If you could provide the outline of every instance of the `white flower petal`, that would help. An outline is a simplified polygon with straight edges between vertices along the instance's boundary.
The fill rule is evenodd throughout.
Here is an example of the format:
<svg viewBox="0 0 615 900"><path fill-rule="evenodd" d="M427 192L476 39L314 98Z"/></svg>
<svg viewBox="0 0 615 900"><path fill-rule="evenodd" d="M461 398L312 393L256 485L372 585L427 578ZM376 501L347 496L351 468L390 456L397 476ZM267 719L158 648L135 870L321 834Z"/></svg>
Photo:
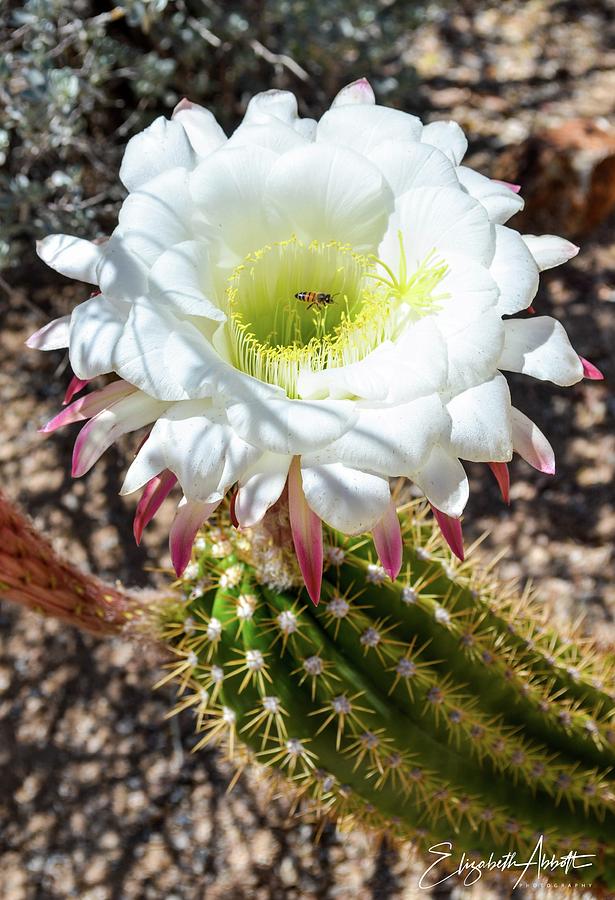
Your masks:
<svg viewBox="0 0 615 900"><path fill-rule="evenodd" d="M324 114L317 124L316 142L343 145L352 149L357 153L367 155L384 141L419 141L423 127L420 119L402 111L388 107L368 104L344 104L333 107Z"/></svg>
<svg viewBox="0 0 615 900"><path fill-rule="evenodd" d="M71 317L68 315L54 319L39 329L28 338L25 343L29 348L44 351L59 349L63 349L69 346L70 330L69 326Z"/></svg>
<svg viewBox="0 0 615 900"><path fill-rule="evenodd" d="M424 126L421 136L421 141L438 148L457 166L461 163L467 149L468 143L463 131L457 123L452 121L437 121Z"/></svg>
<svg viewBox="0 0 615 900"><path fill-rule="evenodd" d="M436 321L442 328L446 328L445 323L479 319L485 311L496 308L499 297L499 289L493 277L485 266L460 254L449 252L446 257L447 270L435 293L441 295L436 313Z"/></svg>
<svg viewBox="0 0 615 900"><path fill-rule="evenodd" d="M193 149L198 157L204 158L225 144L227 140L226 135L213 114L206 108L187 100L182 100L176 107L172 116L172 120L178 122L183 128Z"/></svg>
<svg viewBox="0 0 615 900"><path fill-rule="evenodd" d="M133 303L113 351L113 369L124 379L157 399L171 401L187 399L188 395L180 380L175 375L173 363L167 361L166 348L172 334L180 333L182 328L191 328L187 323L180 323L166 312L156 308L144 297Z"/></svg>
<svg viewBox="0 0 615 900"><path fill-rule="evenodd" d="M495 309L486 309L479 318L464 321L462 314L451 321L450 314L445 321L437 319L439 327L445 337L448 357L448 378L447 391L453 392L468 388L480 383L493 374L497 366L504 340L503 322Z"/></svg>
<svg viewBox="0 0 615 900"><path fill-rule="evenodd" d="M279 498L285 486L292 457L265 452L256 463L243 473L239 482L239 489L235 504L235 514L241 527L251 527L259 522L267 511Z"/></svg>
<svg viewBox="0 0 615 900"><path fill-rule="evenodd" d="M222 149L213 154L196 168L190 178L190 192L205 223L204 237L212 239L217 243L223 264L234 265L246 255L282 235L273 235L264 220L264 201L267 177L277 157L271 150L255 146Z"/></svg>
<svg viewBox="0 0 615 900"><path fill-rule="evenodd" d="M390 380L390 362L393 345L389 342L385 342L361 360L344 366L328 368L315 372L305 370L301 372L297 384L299 394L304 400L329 398L335 399L358 398L374 401L386 401Z"/></svg>
<svg viewBox="0 0 615 900"><path fill-rule="evenodd" d="M557 236L548 234L537 236L528 234L521 236L535 261L539 270L543 271L561 265L578 254L580 248L569 241Z"/></svg>
<svg viewBox="0 0 615 900"><path fill-rule="evenodd" d="M437 393L408 403L378 408L360 408L358 420L344 435L320 451L309 454L309 464L317 463L321 464L339 461L351 467L388 477L407 475L419 468L428 456L432 447L443 438L447 439L450 428L450 422Z"/></svg>
<svg viewBox="0 0 615 900"><path fill-rule="evenodd" d="M448 403L446 408L452 423L450 442L451 451L461 459L479 462L506 462L512 458L511 407L509 388L505 378L498 373L492 379L458 394Z"/></svg>
<svg viewBox="0 0 615 900"><path fill-rule="evenodd" d="M545 474L555 474L555 459L553 450L549 442L537 425L521 412L514 407L511 409L513 449L532 466Z"/></svg>
<svg viewBox="0 0 615 900"><path fill-rule="evenodd" d="M487 211L491 222L503 224L516 213L523 209L525 204L522 198L517 194L500 182L492 180L477 172L465 166L458 166L456 170L460 182L470 195L481 202Z"/></svg>
<svg viewBox="0 0 615 900"><path fill-rule="evenodd" d="M227 409L229 421L238 434L247 441L271 452L294 455L319 449L340 437L356 421L357 413L352 403L341 401L309 401L280 398L257 398L243 402L230 403Z"/></svg>
<svg viewBox="0 0 615 900"><path fill-rule="evenodd" d="M510 315L525 309L530 305L538 290L539 278L538 268L530 252L518 232L501 225L495 225L495 253L489 270L500 290L498 309L501 315Z"/></svg>
<svg viewBox="0 0 615 900"><path fill-rule="evenodd" d="M434 314L434 321L445 341L448 370L447 392L457 393L490 378L495 371L503 343L503 330L501 318L496 309L498 290L493 278L482 265L460 255L450 253L447 257L448 272L438 287L438 292L449 295L441 301L441 309Z"/></svg>
<svg viewBox="0 0 615 900"><path fill-rule="evenodd" d="M393 198L387 185L377 168L356 153L346 148L312 144L280 156L272 168L266 187L267 202L273 207L271 216L278 232L285 235L296 234L299 239L310 241L315 239L324 242L334 240L351 246L357 252L375 250L385 230L387 217L393 206Z"/></svg>
<svg viewBox="0 0 615 900"><path fill-rule="evenodd" d="M193 399L215 396L229 404L239 401L265 400L274 397L285 397L284 391L280 388L260 381L242 372L223 360L210 341L191 323L175 321L173 329L169 334L168 325L164 334L166 341L164 355L164 367L171 372L184 391L184 396Z"/></svg>
<svg viewBox="0 0 615 900"><path fill-rule="evenodd" d="M337 463L328 465L302 466L302 479L304 492L308 505L320 518L332 527L347 534L356 534L371 530L389 508L390 494L388 480Z"/></svg>
<svg viewBox="0 0 615 900"><path fill-rule="evenodd" d="M329 397L336 399L357 398L373 402L402 403L427 395L446 387L448 365L446 344L433 319L429 317L418 321L409 326L395 342L385 341L361 360L344 366L328 368L317 372L302 372L298 381L298 389L304 399L315 399Z"/></svg>
<svg viewBox="0 0 615 900"><path fill-rule="evenodd" d="M169 169L130 194L120 209L118 220L123 236L123 245L145 265L150 267L163 252L175 244L188 240L192 237L191 219L192 213L192 204L188 189L188 173L182 169Z"/></svg>
<svg viewBox="0 0 615 900"><path fill-rule="evenodd" d="M249 101L243 121L252 125L269 124L273 118L292 126L298 117L298 110L296 97L288 91L272 89L254 95Z"/></svg>
<svg viewBox="0 0 615 900"><path fill-rule="evenodd" d="M127 145L120 169L120 179L129 191L134 191L165 171L178 167L191 169L195 161L195 155L185 130L179 122L159 117L145 130L131 138Z"/></svg>
<svg viewBox="0 0 615 900"><path fill-rule="evenodd" d="M240 125L233 134L227 143L226 148L259 146L271 151L278 155L306 145L308 141L300 132L291 126L274 119L270 124L251 124L247 122Z"/></svg>
<svg viewBox="0 0 615 900"><path fill-rule="evenodd" d="M78 305L73 311L70 318L70 332L69 355L71 366L75 374L81 379L88 380L100 375L113 371L115 348L123 332L130 310L129 305L109 298L101 294Z"/></svg>
<svg viewBox="0 0 615 900"><path fill-rule="evenodd" d="M434 250L437 258L446 262L448 253L463 255L488 267L493 257L495 243L493 227L485 210L479 202L460 190L449 187L421 187L407 192L398 198L399 226L403 235L407 257L419 264ZM395 228L395 241L397 236Z"/></svg>
<svg viewBox="0 0 615 900"><path fill-rule="evenodd" d="M140 296L145 292L147 283L147 267L128 247L125 243L121 229L117 228L103 247L103 253L98 267L97 276L101 292L107 297L122 300L129 301Z"/></svg>
<svg viewBox="0 0 615 900"><path fill-rule="evenodd" d="M509 320L504 323L505 341L498 367L508 371L520 372L542 380L546 380L562 386L569 386L581 380L583 376L583 367L580 359L572 347L563 326L556 320L550 317L538 317L524 320Z"/></svg>
<svg viewBox="0 0 615 900"><path fill-rule="evenodd" d="M66 234L52 234L36 242L36 251L40 258L49 266L65 276L92 284L98 284L96 270L101 258L101 245L95 244L90 241Z"/></svg>
<svg viewBox="0 0 615 900"><path fill-rule="evenodd" d="M178 506L169 534L169 544L172 561L177 577L181 575L190 562L194 540L199 529L216 509L220 501L215 501L211 503L205 503L198 501L190 501L184 496Z"/></svg>
<svg viewBox="0 0 615 900"><path fill-rule="evenodd" d="M315 119L309 118L297 118L294 123L294 130L306 140L310 142L314 142L316 135L317 123Z"/></svg>
<svg viewBox="0 0 615 900"><path fill-rule="evenodd" d="M457 457L440 445L436 445L432 450L428 459L419 470L410 476L423 492L427 498L436 508L450 516L456 517L460 516L467 502L469 495L469 484L463 468Z"/></svg>
<svg viewBox="0 0 615 900"><path fill-rule="evenodd" d="M228 489L261 455L261 451L240 439L229 425L224 410L215 408L210 401L190 401L174 404L159 418L128 472L121 493L130 493L139 488L166 467L177 476L187 498L204 502L214 502L222 498Z"/></svg>
<svg viewBox="0 0 615 900"><path fill-rule="evenodd" d="M123 435L135 431L156 420L165 411L165 404L155 400L139 391L135 391L111 404L109 408L102 411L89 421L81 430L75 443L73 457L73 477L80 477L88 471L111 444Z"/></svg>
<svg viewBox="0 0 615 900"><path fill-rule="evenodd" d="M149 287L163 303L187 315L204 317L221 322L226 321L226 315L215 303L213 299L216 295L212 265L207 247L204 243L196 241L186 241L176 245L161 255L152 268L149 275Z"/></svg>
<svg viewBox="0 0 615 900"><path fill-rule="evenodd" d="M371 86L366 78L360 78L341 89L336 96L331 104L331 108L349 105L375 105L375 95Z"/></svg>
<svg viewBox="0 0 615 900"><path fill-rule="evenodd" d="M447 382L448 370L448 346L435 318L430 316L413 323L394 343L394 353L389 361L389 369L387 375L387 402L392 403L406 402L427 395L444 388Z"/></svg>
<svg viewBox="0 0 615 900"><path fill-rule="evenodd" d="M398 196L411 189L422 187L436 187L445 186L458 187L458 181L454 167L447 157L438 149L423 143L403 141L384 141L376 146L367 156L375 164L385 177L394 194Z"/></svg>

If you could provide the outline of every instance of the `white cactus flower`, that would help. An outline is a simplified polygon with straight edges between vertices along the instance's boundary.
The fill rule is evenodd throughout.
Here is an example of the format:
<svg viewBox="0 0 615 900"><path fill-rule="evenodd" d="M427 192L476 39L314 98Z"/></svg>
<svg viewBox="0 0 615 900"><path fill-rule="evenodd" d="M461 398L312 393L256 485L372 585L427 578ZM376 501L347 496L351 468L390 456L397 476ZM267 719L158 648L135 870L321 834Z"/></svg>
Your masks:
<svg viewBox="0 0 615 900"><path fill-rule="evenodd" d="M395 578L401 561L401 538L388 478L405 475L423 489L453 550L463 553L458 521L469 495L463 460L489 463L506 492L506 465L515 450L542 472L554 471L552 448L537 426L512 406L504 371L520 372L564 386L600 374L574 352L560 323L548 316L509 318L526 311L536 294L540 270L565 262L579 249L558 236L522 236L503 223L524 206L515 186L493 181L461 165L468 141L454 121L424 125L414 115L378 105L366 79L343 88L319 122L299 117L292 93L270 90L251 99L241 126L228 139L208 110L186 101L128 142L119 176L129 192L111 238L101 244L65 235L52 235L39 242L40 258L61 273L97 285L99 292L33 336L28 344L41 349L68 348L74 374L69 399L96 376L114 373L119 379L67 406L45 429L89 418L75 444L74 475L84 474L119 435L149 427L149 435L128 470L122 493L144 490L135 521L136 538L178 481L183 493L171 534L172 557L179 573L189 561L194 533L235 485L234 516L240 526L254 526L288 486L290 520L299 561L312 599L318 600L322 565L321 520L346 533L372 531L383 567Z"/></svg>

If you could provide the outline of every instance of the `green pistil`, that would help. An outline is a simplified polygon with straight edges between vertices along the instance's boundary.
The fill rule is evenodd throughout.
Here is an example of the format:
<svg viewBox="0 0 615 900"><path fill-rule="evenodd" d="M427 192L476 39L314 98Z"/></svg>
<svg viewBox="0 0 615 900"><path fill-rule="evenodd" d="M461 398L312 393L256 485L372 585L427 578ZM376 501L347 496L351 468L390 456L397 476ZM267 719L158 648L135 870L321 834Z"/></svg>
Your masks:
<svg viewBox="0 0 615 900"><path fill-rule="evenodd" d="M431 251L412 274L408 274L407 259L402 232L398 230L398 238L400 249L399 276L395 275L391 268L381 260L374 257L373 262L384 270L385 276L378 272L367 275L385 289L387 299L393 307L401 311L401 307L407 307L404 321L398 322L398 329L407 323L408 319L418 318L440 309L440 301L450 296L444 292L435 294L436 288L448 272L448 266L437 258L435 250Z"/></svg>
<svg viewBox="0 0 615 900"><path fill-rule="evenodd" d="M233 272L227 290L227 309L230 344L235 367L262 381L281 386L289 397L297 397L297 381L300 373L344 366L361 360L384 341L395 337L408 322L436 309L439 298L433 292L448 269L430 254L413 274L408 277L406 257L400 235L401 257L399 278L380 260L353 252L349 246L334 242L304 244L293 236L289 240L265 246L251 254ZM296 294L311 291L331 295L333 302L308 306L307 302L297 299ZM386 273L381 276L378 266Z"/></svg>

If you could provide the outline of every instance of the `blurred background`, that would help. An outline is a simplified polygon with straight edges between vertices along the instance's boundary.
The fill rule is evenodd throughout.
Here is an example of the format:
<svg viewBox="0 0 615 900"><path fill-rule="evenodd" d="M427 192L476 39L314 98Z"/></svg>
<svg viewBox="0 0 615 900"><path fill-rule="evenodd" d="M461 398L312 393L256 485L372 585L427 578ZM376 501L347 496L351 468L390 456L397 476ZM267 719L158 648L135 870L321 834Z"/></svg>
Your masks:
<svg viewBox="0 0 615 900"><path fill-rule="evenodd" d="M520 0L419 3L406 0L253 0L129 0L120 6L89 0L4 0L0 5L0 423L0 484L70 559L110 580L143 587L165 581L169 506L137 549L130 530L134 501L116 496L131 447L109 450L88 477L72 483L68 473L73 432L45 440L35 432L58 409L70 375L65 354L27 351L23 340L51 317L66 314L90 292L48 270L34 255L34 239L59 230L94 238L111 232L124 193L116 175L125 141L185 96L210 108L230 133L254 92L272 87L294 90L302 114L319 117L344 83L368 75L380 101L432 120L452 117L465 128L471 145L466 163L494 177L521 184L527 207L511 224L524 232L556 232L582 245L576 260L545 275L534 307L563 321L578 351L605 371L605 382L582 382L571 389L512 379L512 392L550 438L559 463L556 477L542 476L517 459L512 463L512 505L505 509L484 467L468 465L473 489L464 524L468 541L489 529L484 555L508 548L499 570L507 577L533 580L556 620L584 619L582 627L604 645L614 640L614 398L608 387L615 371L615 11L612 0ZM152 694L159 659L121 641L102 642L2 604L0 618L0 898L10 900L76 897L86 900L233 898L408 898L419 896L416 862L386 845L375 846L359 833L340 839L329 827L316 845L312 827L289 818L284 797L270 804L249 774L226 796L230 771L213 750L190 755L194 739L190 713L168 721L163 718L173 701L170 690ZM509 888L480 885L475 897L510 896ZM433 896L448 897L455 882L446 882Z"/></svg>

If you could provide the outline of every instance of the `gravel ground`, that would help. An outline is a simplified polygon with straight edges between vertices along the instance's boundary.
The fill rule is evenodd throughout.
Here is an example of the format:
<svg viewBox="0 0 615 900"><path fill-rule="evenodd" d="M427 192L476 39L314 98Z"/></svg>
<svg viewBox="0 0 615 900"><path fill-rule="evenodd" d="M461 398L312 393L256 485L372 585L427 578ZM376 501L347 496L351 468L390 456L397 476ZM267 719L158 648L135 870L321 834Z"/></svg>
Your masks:
<svg viewBox="0 0 615 900"><path fill-rule="evenodd" d="M163 718L172 702L170 691L151 692L159 661L153 652L119 640L101 642L4 605L0 610L0 897L11 900L77 897L87 900L234 898L411 898L425 895L417 888L417 865L409 854L375 846L360 832L342 839L329 828L315 845L311 826L288 819L284 797L269 803L254 776L245 775L230 795L225 794L230 772L214 751L191 755L192 726L189 714L168 721ZM535 306L540 313L553 314L564 322L579 352L605 371L606 382L585 382L565 391L545 384L513 383L513 398L543 429L555 447L559 471L553 479L538 474L518 459L512 464L512 508L500 505L495 486L479 466L470 466L472 494L464 525L468 540L489 529L485 552L510 547L500 570L507 576L532 577L561 622L583 615L586 629L605 644L612 642L615 603L613 473L615 467L614 402L607 385L614 374L615 308L615 219L612 215L578 238L583 253L563 270L546 274ZM603 127L615 108L615 27L611 4L532 1L474 11L482 4L463 3L418 29L407 55L422 79L418 104L432 118L452 116L466 127L472 139L470 162L501 177L516 177L504 148L579 117L590 117ZM50 316L66 313L85 293L50 278L41 263L3 287L0 462L3 486L65 554L89 570L130 585L154 585L169 562L164 538L172 510L166 507L140 548L134 547L131 532L132 501L117 497L126 455L111 449L91 474L73 484L68 475L72 433L43 440L35 431L58 407L69 375L62 354L25 352L22 341ZM549 197L532 210L531 193L524 229L549 215ZM577 234L577 220L558 218L555 204L553 230L565 235ZM493 896L510 896L508 888L494 886ZM449 896L450 882L433 896ZM543 173L529 172L530 188ZM482 885L475 897L492 896Z"/></svg>

